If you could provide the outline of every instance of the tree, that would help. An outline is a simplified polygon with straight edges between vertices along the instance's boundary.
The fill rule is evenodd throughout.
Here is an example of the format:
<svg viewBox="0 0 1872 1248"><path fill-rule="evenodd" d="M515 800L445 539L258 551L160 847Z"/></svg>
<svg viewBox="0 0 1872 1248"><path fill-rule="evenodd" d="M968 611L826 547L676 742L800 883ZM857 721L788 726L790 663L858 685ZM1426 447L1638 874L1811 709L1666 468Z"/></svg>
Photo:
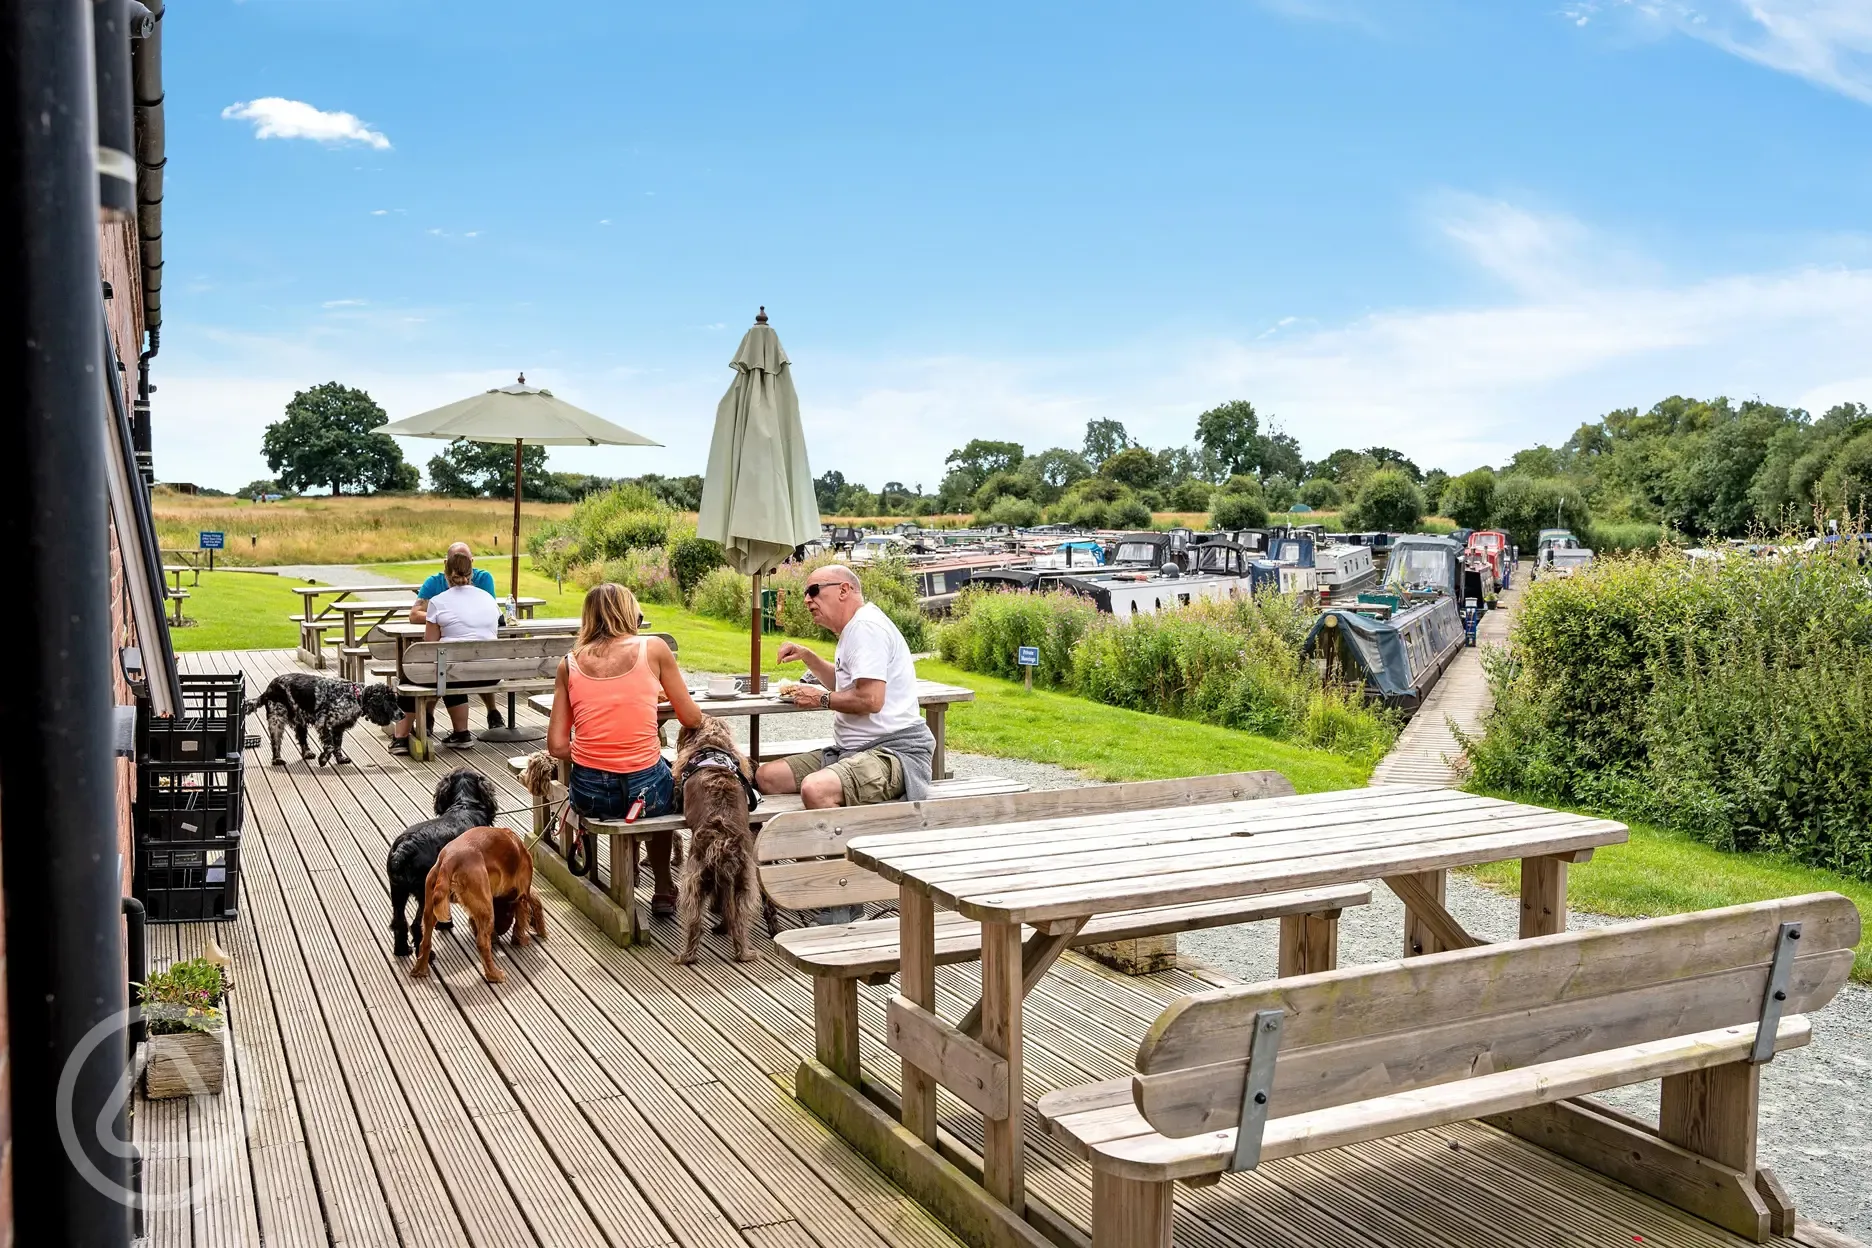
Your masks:
<svg viewBox="0 0 1872 1248"><path fill-rule="evenodd" d="M1080 453L1064 448L1050 448L1024 460L1021 469L1033 475L1046 486L1054 498L1075 482L1094 475L1093 466Z"/></svg>
<svg viewBox="0 0 1872 1248"><path fill-rule="evenodd" d="M1341 503L1342 495L1337 485L1332 480L1316 477L1306 481L1299 487L1299 500L1318 510L1326 510L1336 507Z"/></svg>
<svg viewBox="0 0 1872 1248"><path fill-rule="evenodd" d="M1130 446L1101 462L1099 474L1136 490L1152 489L1157 484L1159 468L1157 457L1147 449L1140 446Z"/></svg>
<svg viewBox="0 0 1872 1248"><path fill-rule="evenodd" d="M1308 465L1306 476L1328 479L1338 485L1343 493L1354 494L1365 477L1377 467L1376 461L1364 453L1346 447L1333 451L1326 459Z"/></svg>
<svg viewBox="0 0 1872 1248"><path fill-rule="evenodd" d="M1367 449L1362 453L1379 467L1394 466L1406 473L1414 484L1422 484L1423 474L1415 464L1398 451L1388 447L1374 446Z"/></svg>
<svg viewBox="0 0 1872 1248"><path fill-rule="evenodd" d="M235 492L237 497L248 499L252 499L272 494L279 494L284 493L277 481L270 479L256 479Z"/></svg>
<svg viewBox="0 0 1872 1248"><path fill-rule="evenodd" d="M1083 448L1083 459L1090 464L1101 464L1133 444L1122 423L1114 419L1101 419L1087 422Z"/></svg>
<svg viewBox="0 0 1872 1248"><path fill-rule="evenodd" d="M1180 512L1206 512L1209 508L1215 488L1205 481L1191 479L1180 482L1171 489L1168 499L1171 509Z"/></svg>
<svg viewBox="0 0 1872 1248"><path fill-rule="evenodd" d="M1036 496L1043 487L1038 480L1023 473L1010 471L1000 471L990 475L976 491L972 499L975 511L984 512L993 508L997 501L1005 497L1037 502Z"/></svg>
<svg viewBox="0 0 1872 1248"><path fill-rule="evenodd" d="M1297 499L1297 488L1294 482L1283 474L1276 473L1267 477L1263 483L1263 489L1269 507L1272 511L1283 512L1289 511Z"/></svg>
<svg viewBox="0 0 1872 1248"><path fill-rule="evenodd" d="M1185 447L1165 447L1154 453L1157 464L1157 480L1160 486L1167 489L1189 480L1205 478L1207 474L1203 455L1199 448Z"/></svg>
<svg viewBox="0 0 1872 1248"><path fill-rule="evenodd" d="M1856 436L1841 448L1828 467L1822 479L1821 490L1822 499L1828 508L1844 513L1843 526L1861 527L1867 513L1872 511L1872 430Z"/></svg>
<svg viewBox="0 0 1872 1248"><path fill-rule="evenodd" d="M439 455L432 457L427 466L435 493L456 497L511 497L514 489L513 446L508 443L493 443L454 439ZM527 494L539 501L553 501L545 488L547 450L544 446L528 445L523 448L522 463L524 482L537 484L542 490L527 488Z"/></svg>
<svg viewBox="0 0 1872 1248"><path fill-rule="evenodd" d="M1479 468L1451 479L1445 487L1440 500L1440 511L1461 527L1476 529L1487 527L1494 512L1496 479L1492 469Z"/></svg>
<svg viewBox="0 0 1872 1248"><path fill-rule="evenodd" d="M1015 528L1028 528L1040 524L1042 517L1041 507L1034 502L1014 496L1003 496L990 508L976 515L977 523L1005 524Z"/></svg>
<svg viewBox="0 0 1872 1248"><path fill-rule="evenodd" d="M835 470L828 470L817 478L814 483L814 489L818 510L822 513L829 514L835 512L839 496L846 486L846 480L842 472Z"/></svg>
<svg viewBox="0 0 1872 1248"><path fill-rule="evenodd" d="M948 467L974 473L979 481L997 472L1012 471L1018 468L1024 458L1024 449L1020 443L974 439L961 448L951 452L944 461Z"/></svg>
<svg viewBox="0 0 1872 1248"><path fill-rule="evenodd" d="M1420 485L1424 492L1427 503L1432 512L1436 511L1438 504L1451 477L1449 473L1441 469L1432 469L1425 473Z"/></svg>
<svg viewBox="0 0 1872 1248"><path fill-rule="evenodd" d="M1260 451L1260 471L1265 478L1277 474L1296 481L1304 476L1305 462L1296 439L1284 432L1278 430L1262 436Z"/></svg>
<svg viewBox="0 0 1872 1248"><path fill-rule="evenodd" d="M1512 542L1525 550L1533 551L1540 529L1558 527L1584 535L1591 520L1584 497L1571 482L1558 478L1534 478L1518 474L1504 474L1495 483L1492 526L1507 532Z"/></svg>
<svg viewBox="0 0 1872 1248"><path fill-rule="evenodd" d="M298 491L314 487L328 487L333 494L394 488L409 480L408 466L397 443L388 435L370 432L389 418L366 392L332 381L296 393L285 406L285 418L266 427L261 446L269 467L288 490Z"/></svg>
<svg viewBox="0 0 1872 1248"><path fill-rule="evenodd" d="M1415 531L1424 514L1425 504L1423 493L1403 468L1393 466L1379 469L1368 476L1360 489L1357 499L1357 517L1360 527L1374 530L1406 533Z"/></svg>
<svg viewBox="0 0 1872 1248"><path fill-rule="evenodd" d="M1253 472L1260 466L1263 448L1259 432L1259 420L1253 405L1245 400L1236 400L1221 404L1200 414L1197 420L1196 437L1215 475L1225 476Z"/></svg>
<svg viewBox="0 0 1872 1248"><path fill-rule="evenodd" d="M1251 477L1239 473L1218 489L1211 499L1211 527L1220 530L1230 531L1265 527L1268 519L1268 509L1259 484Z"/></svg>

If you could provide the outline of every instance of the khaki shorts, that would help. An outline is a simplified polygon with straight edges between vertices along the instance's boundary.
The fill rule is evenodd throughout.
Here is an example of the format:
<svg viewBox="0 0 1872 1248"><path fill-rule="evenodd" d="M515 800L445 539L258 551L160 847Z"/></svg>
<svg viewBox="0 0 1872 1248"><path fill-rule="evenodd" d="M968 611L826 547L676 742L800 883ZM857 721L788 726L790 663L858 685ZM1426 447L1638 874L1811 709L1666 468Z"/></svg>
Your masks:
<svg viewBox="0 0 1872 1248"><path fill-rule="evenodd" d="M888 802L904 797L905 785L902 761L894 754L880 751L864 751L845 753L828 768L823 762L823 751L788 756L784 761L790 770L797 788L807 776L822 770L830 770L840 778L843 805L852 806Z"/></svg>

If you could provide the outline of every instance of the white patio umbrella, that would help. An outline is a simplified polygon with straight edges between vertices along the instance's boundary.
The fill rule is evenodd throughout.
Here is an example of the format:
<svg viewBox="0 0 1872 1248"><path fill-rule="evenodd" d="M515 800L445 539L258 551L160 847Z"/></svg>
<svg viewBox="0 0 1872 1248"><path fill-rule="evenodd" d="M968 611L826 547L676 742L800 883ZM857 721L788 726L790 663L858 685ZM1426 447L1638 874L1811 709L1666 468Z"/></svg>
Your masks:
<svg viewBox="0 0 1872 1248"><path fill-rule="evenodd" d="M657 442L583 410L554 396L548 389L527 386L523 372L515 385L489 389L484 393L378 427L372 432L449 440L459 439L514 444L514 487L510 587L510 599L518 599L521 498L523 493L522 456L524 445L606 445L661 446ZM539 737L536 730L511 727L513 699L509 697L509 727L483 734L489 740L530 740Z"/></svg>
<svg viewBox="0 0 1872 1248"><path fill-rule="evenodd" d="M698 518L698 535L721 544L732 566L753 579L750 691L758 692L761 672L761 579L801 545L820 536L820 520L788 358L762 307L730 363L735 378L718 406Z"/></svg>

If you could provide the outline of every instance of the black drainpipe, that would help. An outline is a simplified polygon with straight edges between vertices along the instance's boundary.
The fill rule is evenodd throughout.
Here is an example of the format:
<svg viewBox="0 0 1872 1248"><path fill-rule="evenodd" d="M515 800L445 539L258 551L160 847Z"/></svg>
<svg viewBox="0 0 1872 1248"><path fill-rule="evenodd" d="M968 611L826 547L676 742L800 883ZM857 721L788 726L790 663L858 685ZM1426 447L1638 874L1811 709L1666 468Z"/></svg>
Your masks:
<svg viewBox="0 0 1872 1248"><path fill-rule="evenodd" d="M160 350L162 314L161 295L163 263L162 208L166 151L162 65L162 36L163 0L144 0L148 18L134 23L132 29L139 37L133 42L131 75L135 105L136 183L138 234L141 255L143 311L148 347L138 355L137 397L133 405L132 442L145 484L154 484L150 393L149 362Z"/></svg>
<svg viewBox="0 0 1872 1248"><path fill-rule="evenodd" d="M125 1065L122 1042L126 1001L115 795L105 457L105 402L97 240L98 206L90 6L76 0L0 5L0 321L12 329L0 341L0 459L9 469L0 498L0 548L12 552L16 594L33 606L9 623L8 679L0 682L0 858L3 862L15 1243L120 1248L131 1236L126 1150L95 1124L115 1122Z"/></svg>

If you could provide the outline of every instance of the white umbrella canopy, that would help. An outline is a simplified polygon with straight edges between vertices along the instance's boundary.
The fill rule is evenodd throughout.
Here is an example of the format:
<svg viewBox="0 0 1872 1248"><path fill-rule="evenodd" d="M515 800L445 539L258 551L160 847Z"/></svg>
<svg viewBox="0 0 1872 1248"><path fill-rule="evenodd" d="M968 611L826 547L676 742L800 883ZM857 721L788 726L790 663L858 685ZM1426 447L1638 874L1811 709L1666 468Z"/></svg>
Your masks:
<svg viewBox="0 0 1872 1248"><path fill-rule="evenodd" d="M698 536L720 543L733 567L754 578L751 675L757 690L760 670L760 577L790 556L797 547L820 536L820 521L789 360L762 307L731 361L735 376L718 407L698 518Z"/></svg>
<svg viewBox="0 0 1872 1248"><path fill-rule="evenodd" d="M521 459L523 445L612 445L657 446L661 444L555 397L550 390L527 386L523 372L515 385L489 389L484 393L378 427L372 432L403 436L515 444L515 465L512 557L510 596L518 598L520 504L523 490Z"/></svg>

